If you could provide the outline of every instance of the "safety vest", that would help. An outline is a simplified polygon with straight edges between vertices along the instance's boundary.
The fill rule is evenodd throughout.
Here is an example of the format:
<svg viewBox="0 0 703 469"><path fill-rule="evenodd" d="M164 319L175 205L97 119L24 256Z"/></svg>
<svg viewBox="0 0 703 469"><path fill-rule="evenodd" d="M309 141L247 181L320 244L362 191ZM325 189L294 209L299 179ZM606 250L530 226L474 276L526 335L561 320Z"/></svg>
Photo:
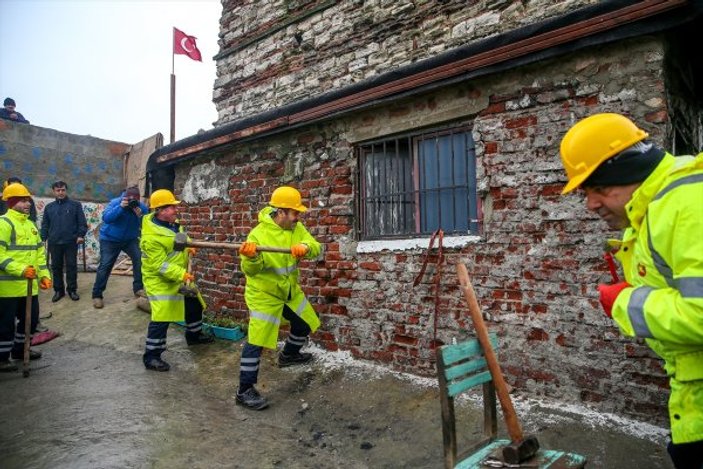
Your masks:
<svg viewBox="0 0 703 469"><path fill-rule="evenodd" d="M612 310L612 316L624 335L645 338L649 346L665 360L665 368L670 378L671 395L669 401L669 412L673 442L677 444L703 440L703 152L696 157L674 157L667 153L664 159L635 192L625 208L632 226L625 230L616 257L622 262L626 280L634 287L624 290L617 298Z"/></svg>
<svg viewBox="0 0 703 469"><path fill-rule="evenodd" d="M290 254L261 252L254 258L241 256L241 269L246 276L245 299L249 313L248 343L272 349L276 348L280 324L288 322L282 317L284 304L308 324L312 332L318 329L320 321L298 283L298 261ZM299 221L292 230L286 230L277 225L271 217L272 207L266 207L259 212L258 218L259 224L248 234L247 241L267 246L289 248L301 242L310 248L305 258L312 259L320 254L321 246Z"/></svg>
<svg viewBox="0 0 703 469"><path fill-rule="evenodd" d="M176 233L168 228L158 225L153 221L154 213L143 217L140 244L142 260L142 272L144 287L150 304L152 321L159 322L176 322L185 320L185 296L179 293L179 289L183 284L183 276L187 269L188 255L186 251L174 251L174 245ZM200 294L199 299L204 308L205 304ZM178 232L184 232L181 225Z"/></svg>
<svg viewBox="0 0 703 469"><path fill-rule="evenodd" d="M6 214L0 217L0 297L6 298L11 297L23 297L27 295L27 281L22 275L27 266L33 266L37 271L38 278L52 278L47 266L45 250L36 226L26 215L10 208ZM33 280L32 295L38 295L38 282Z"/></svg>

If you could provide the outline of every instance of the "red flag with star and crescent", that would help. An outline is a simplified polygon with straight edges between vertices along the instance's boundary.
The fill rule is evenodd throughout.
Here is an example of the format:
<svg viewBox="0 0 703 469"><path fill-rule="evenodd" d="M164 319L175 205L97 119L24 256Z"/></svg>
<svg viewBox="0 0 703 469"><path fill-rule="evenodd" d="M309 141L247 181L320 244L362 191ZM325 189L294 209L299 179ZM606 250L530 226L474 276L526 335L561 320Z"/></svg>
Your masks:
<svg viewBox="0 0 703 469"><path fill-rule="evenodd" d="M174 27L173 48L173 53L185 55L194 60L202 62L201 54L196 45L196 37L188 35Z"/></svg>

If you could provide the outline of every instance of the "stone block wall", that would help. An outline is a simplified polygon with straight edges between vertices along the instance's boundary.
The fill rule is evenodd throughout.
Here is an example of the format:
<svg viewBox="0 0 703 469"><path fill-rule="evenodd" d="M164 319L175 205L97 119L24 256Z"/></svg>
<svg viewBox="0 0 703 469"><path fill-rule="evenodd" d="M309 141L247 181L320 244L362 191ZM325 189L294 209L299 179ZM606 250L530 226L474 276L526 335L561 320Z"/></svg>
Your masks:
<svg viewBox="0 0 703 469"><path fill-rule="evenodd" d="M124 165L123 156L131 146L125 143L110 141L89 136L76 135L27 124L19 124L6 120L0 120L0 177L3 181L12 176L20 177L34 196L53 197L51 184L59 179L65 181L69 186L69 195L76 200L85 201L104 202L118 196L124 188Z"/></svg>
<svg viewBox="0 0 703 469"><path fill-rule="evenodd" d="M355 0L332 2L326 0L266 1L223 0L223 14L221 18L220 53L217 58L217 77L214 88L213 99L219 114L218 125L354 83L474 41L557 16L598 2L594 0L481 0L468 2L464 0ZM304 12L315 12L307 17Z"/></svg>
<svg viewBox="0 0 703 469"><path fill-rule="evenodd" d="M378 243L376 249L362 249L354 231L356 183L355 144L368 139L442 125L472 125L483 214L481 239L445 250L446 260L439 291L438 342L445 343L471 336L472 325L455 277L454 263L464 262L471 273L479 301L500 341L499 356L509 382L528 394L591 404L604 411L621 412L665 424L667 380L660 361L641 343L621 337L616 327L600 311L595 286L610 279L602 257L604 239L615 236L594 215L587 213L580 195L560 196L565 179L558 155L558 144L565 131L578 119L597 112L621 112L631 116L650 132L654 140L664 144L669 123L663 70L664 46L660 38L641 38L635 41L595 48L555 60L446 88L342 119L243 144L223 156L196 159L176 167L176 190L186 203L182 219L195 239L243 241L275 187L285 183L299 187L312 209L303 216L306 226L326 246L322 260L302 263L301 275L303 287L322 319L322 326L312 339L330 350L350 350L356 357L382 362L395 369L434 377L434 268L431 264L419 287L411 287L424 257L424 248L393 249L391 244ZM201 250L194 266L210 310L243 318L247 313L243 298L243 278L235 255Z"/></svg>

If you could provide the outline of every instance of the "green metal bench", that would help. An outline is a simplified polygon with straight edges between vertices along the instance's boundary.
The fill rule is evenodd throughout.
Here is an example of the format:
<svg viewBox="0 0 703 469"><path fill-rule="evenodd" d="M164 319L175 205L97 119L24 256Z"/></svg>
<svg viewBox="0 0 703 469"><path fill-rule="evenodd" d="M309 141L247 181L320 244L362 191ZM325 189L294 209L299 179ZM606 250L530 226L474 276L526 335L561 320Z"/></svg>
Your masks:
<svg viewBox="0 0 703 469"><path fill-rule="evenodd" d="M483 355L483 349L477 340L470 340L459 344L443 346L437 349L437 367L442 415L442 425L445 469L463 468L512 467L564 469L571 468L575 469L585 467L586 458L581 455L559 451L540 449L536 455L518 465L510 465L503 462L501 448L509 444L509 440L497 439L497 415L495 390L492 378ZM454 405L454 397L479 385L483 386L484 417L483 422L483 439L474 445L458 454ZM491 333L490 340L493 348L497 349L498 343L496 333Z"/></svg>

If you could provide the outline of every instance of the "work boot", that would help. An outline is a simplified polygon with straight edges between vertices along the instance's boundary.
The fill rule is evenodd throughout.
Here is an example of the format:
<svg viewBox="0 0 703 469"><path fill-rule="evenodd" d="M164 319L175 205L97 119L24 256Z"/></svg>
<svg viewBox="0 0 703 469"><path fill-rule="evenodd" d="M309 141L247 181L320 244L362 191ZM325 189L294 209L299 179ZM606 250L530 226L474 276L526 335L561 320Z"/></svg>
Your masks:
<svg viewBox="0 0 703 469"><path fill-rule="evenodd" d="M93 304L94 308L98 309L102 309L104 307L104 303L103 298L93 298Z"/></svg>
<svg viewBox="0 0 703 469"><path fill-rule="evenodd" d="M150 357L148 358L144 358L144 364L147 369L156 371L163 372L169 371L170 365L159 357Z"/></svg>
<svg viewBox="0 0 703 469"><path fill-rule="evenodd" d="M1 361L0 362L0 372L13 372L18 370L18 366L14 363L9 361L10 360L3 360Z"/></svg>
<svg viewBox="0 0 703 469"><path fill-rule="evenodd" d="M241 393L240 394L239 389L236 394L236 404L241 405L247 408L254 410L262 410L268 407L268 403L266 399L261 396L254 386L250 387Z"/></svg>
<svg viewBox="0 0 703 469"><path fill-rule="evenodd" d="M36 360L41 358L42 357L42 353L40 351L36 351L31 349L29 351L29 359L32 360ZM11 353L11 358L15 360L23 360L24 356L23 355L23 351L17 352L13 350Z"/></svg>
<svg viewBox="0 0 703 469"><path fill-rule="evenodd" d="M69 291L68 294L72 301L78 301L80 298L80 296L74 291Z"/></svg>
<svg viewBox="0 0 703 469"><path fill-rule="evenodd" d="M53 303L57 302L65 296L65 292L61 291L56 291L53 296L51 300Z"/></svg>
<svg viewBox="0 0 703 469"><path fill-rule="evenodd" d="M141 297L146 298L146 294L144 289L140 289L134 292L134 296L137 298Z"/></svg>
<svg viewBox="0 0 703 469"><path fill-rule="evenodd" d="M214 338L210 336L205 334L201 331L195 334L190 334L186 333L185 338L186 336L186 341L188 346L200 344L205 344L214 342Z"/></svg>
<svg viewBox="0 0 703 469"><path fill-rule="evenodd" d="M297 365L306 364L312 361L313 357L311 353L304 353L298 352L294 354L286 354L281 352L278 357L278 364L279 368L282 368Z"/></svg>

